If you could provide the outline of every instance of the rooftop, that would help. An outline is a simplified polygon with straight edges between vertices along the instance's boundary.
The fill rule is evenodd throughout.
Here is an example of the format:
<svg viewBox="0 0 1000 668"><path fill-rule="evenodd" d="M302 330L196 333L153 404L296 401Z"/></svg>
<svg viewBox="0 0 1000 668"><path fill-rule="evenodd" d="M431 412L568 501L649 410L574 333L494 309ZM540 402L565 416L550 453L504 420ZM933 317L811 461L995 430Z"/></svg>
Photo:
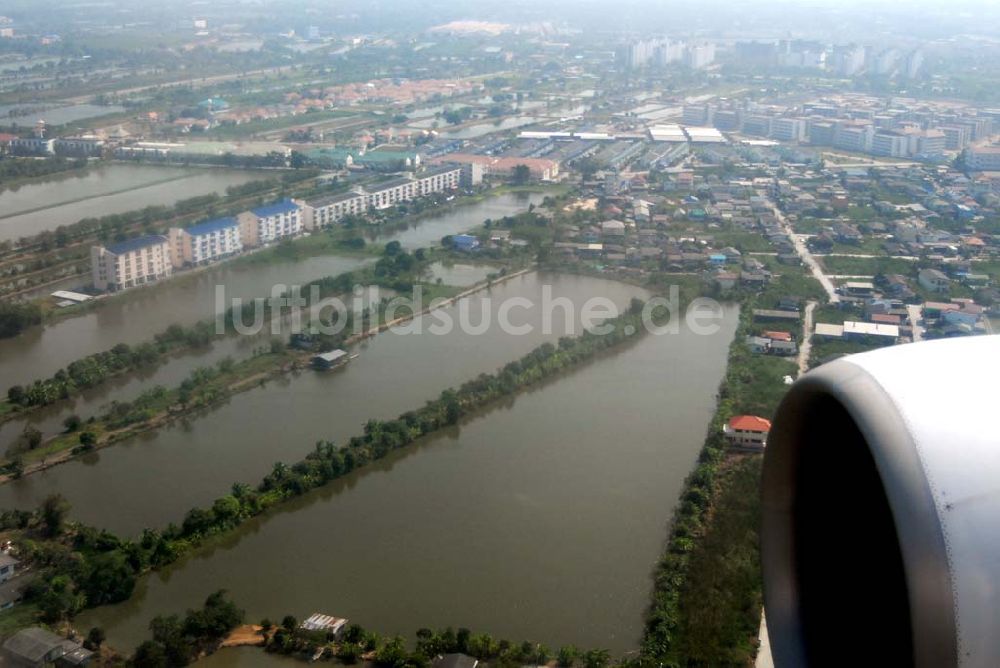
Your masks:
<svg viewBox="0 0 1000 668"><path fill-rule="evenodd" d="M253 214L262 218L289 213L299 209L299 205L289 199L288 199L259 207L251 210Z"/></svg>
<svg viewBox="0 0 1000 668"><path fill-rule="evenodd" d="M105 247L107 251L112 254L119 255L144 248L168 242L165 236L159 235L147 235L131 239Z"/></svg>
<svg viewBox="0 0 1000 668"><path fill-rule="evenodd" d="M237 226L238 224L236 218L230 217L226 217L207 221L188 227L186 231L193 236L208 234L221 230Z"/></svg>
<svg viewBox="0 0 1000 668"><path fill-rule="evenodd" d="M733 416L728 423L729 428L736 431L769 432L771 425L770 421L762 417L747 415Z"/></svg>

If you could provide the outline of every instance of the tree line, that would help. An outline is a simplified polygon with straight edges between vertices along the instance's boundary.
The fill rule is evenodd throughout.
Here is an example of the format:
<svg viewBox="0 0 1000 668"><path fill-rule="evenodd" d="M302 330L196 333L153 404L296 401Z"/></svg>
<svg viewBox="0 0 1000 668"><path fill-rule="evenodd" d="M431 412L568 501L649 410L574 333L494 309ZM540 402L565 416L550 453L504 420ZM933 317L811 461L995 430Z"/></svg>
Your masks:
<svg viewBox="0 0 1000 668"><path fill-rule="evenodd" d="M542 644L526 641L518 643L496 638L487 633L474 633L464 626L457 629L450 627L435 631L428 628L418 629L413 647L401 636L381 637L376 633L356 624L349 625L339 638L323 631L310 631L299 628L295 616L287 615L278 626L266 619L261 621L261 631L266 637L265 651L311 660L318 650L329 651L341 664L354 665L366 657L381 668L427 668L437 656L456 653L465 654L500 668L519 668L526 665L545 665L554 659L560 668L569 668L575 665L584 668L604 668L610 663L610 652L602 649L581 650L572 645L564 645L554 652Z"/></svg>
<svg viewBox="0 0 1000 668"><path fill-rule="evenodd" d="M321 440L304 459L291 465L277 462L256 486L239 482L209 507L195 507L186 513L180 525L172 523L162 530L145 529L137 541L120 538L108 532L65 522L69 506L61 496L50 497L37 512L9 511L0 514L0 528L33 529L43 540L23 542L25 558L37 573L24 597L38 606L44 622L70 618L83 608L127 600L131 595L139 573L167 565L212 535L223 533L283 502L331 482L443 428L455 425L464 417L490 403L564 371L636 336L640 330L642 303L637 301L629 312L607 322L611 331L602 335L586 333L574 338L564 337L555 345L547 342L492 374L482 374L457 388L448 389L421 407L404 413L392 420L368 420L362 433L341 446Z"/></svg>
<svg viewBox="0 0 1000 668"><path fill-rule="evenodd" d="M82 170L87 167L87 160L82 158L73 160L62 157L57 157L46 160L40 160L29 158L13 158L0 161L0 187L12 181L17 181L22 179L39 177L69 171Z"/></svg>
<svg viewBox="0 0 1000 668"><path fill-rule="evenodd" d="M163 361L167 354L181 348L203 346L208 344L214 335L214 326L208 321L185 327L174 324L155 336L153 340L131 346L124 343L118 344L109 350L96 353L72 362L49 378L35 381L28 386L12 385L7 392L7 400L12 404L22 408L45 406L70 397L83 390L95 387L112 377L121 373L150 367Z"/></svg>

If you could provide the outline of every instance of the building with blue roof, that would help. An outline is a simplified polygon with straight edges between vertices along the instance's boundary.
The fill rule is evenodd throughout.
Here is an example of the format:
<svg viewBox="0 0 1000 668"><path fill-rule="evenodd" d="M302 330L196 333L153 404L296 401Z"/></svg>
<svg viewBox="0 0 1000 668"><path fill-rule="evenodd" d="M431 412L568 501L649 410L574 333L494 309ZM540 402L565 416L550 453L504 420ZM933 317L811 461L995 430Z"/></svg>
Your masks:
<svg viewBox="0 0 1000 668"><path fill-rule="evenodd" d="M243 246L239 221L234 216L206 221L186 228L172 228L169 232L172 262L175 267L190 265L196 266L210 263L242 252Z"/></svg>
<svg viewBox="0 0 1000 668"><path fill-rule="evenodd" d="M266 244L284 237L298 236L303 230L303 218L300 204L290 199L286 199L253 209L240 215L238 218L243 246L251 247Z"/></svg>
<svg viewBox="0 0 1000 668"><path fill-rule="evenodd" d="M170 243L164 235L146 235L107 246L95 246L91 248L92 274L95 289L115 291L154 282L171 276L173 267Z"/></svg>
<svg viewBox="0 0 1000 668"><path fill-rule="evenodd" d="M479 247L479 241L477 237L466 234L460 234L452 236L452 244L456 250L465 251L472 251Z"/></svg>

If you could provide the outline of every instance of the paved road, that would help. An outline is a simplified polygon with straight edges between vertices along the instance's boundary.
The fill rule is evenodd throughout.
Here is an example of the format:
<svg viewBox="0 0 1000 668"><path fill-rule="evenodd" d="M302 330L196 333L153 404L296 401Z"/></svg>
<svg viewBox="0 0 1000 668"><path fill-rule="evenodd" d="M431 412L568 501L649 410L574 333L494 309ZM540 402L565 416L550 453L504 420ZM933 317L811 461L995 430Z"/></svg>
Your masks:
<svg viewBox="0 0 1000 668"><path fill-rule="evenodd" d="M761 622L759 633L759 647L755 663L755 668L774 668L773 660L771 655L769 638L766 623L766 617L763 612Z"/></svg>
<svg viewBox="0 0 1000 668"><path fill-rule="evenodd" d="M794 232L784 215L777 206L772 206L773 211L779 223L791 241L797 253L816 279L820 282L826 292L831 303L836 303L841 300L832 281L824 273L822 268L810 252L804 240Z"/></svg>
<svg viewBox="0 0 1000 668"><path fill-rule="evenodd" d="M803 317L803 341L797 358L798 370L798 376L803 375L808 369L809 362L811 351L811 338L814 330L813 313L818 303L811 299L806 305Z"/></svg>
<svg viewBox="0 0 1000 668"><path fill-rule="evenodd" d="M921 305L907 305L907 310L912 329L912 334L913 342L918 342L923 340L924 329L922 325L918 324L921 319Z"/></svg>

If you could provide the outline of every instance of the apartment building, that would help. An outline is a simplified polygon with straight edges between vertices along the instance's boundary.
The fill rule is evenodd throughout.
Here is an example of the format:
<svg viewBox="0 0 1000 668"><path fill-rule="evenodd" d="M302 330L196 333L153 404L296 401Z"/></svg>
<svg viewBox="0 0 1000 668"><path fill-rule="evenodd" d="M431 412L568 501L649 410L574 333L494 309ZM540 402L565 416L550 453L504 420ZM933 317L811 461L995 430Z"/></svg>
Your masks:
<svg viewBox="0 0 1000 668"><path fill-rule="evenodd" d="M290 199L280 201L253 209L237 216L240 228L240 235L244 246L253 247L270 243L283 237L294 236L302 233L303 227L300 205Z"/></svg>
<svg viewBox="0 0 1000 668"><path fill-rule="evenodd" d="M171 251L171 260L174 267L196 266L210 263L241 252L243 247L238 220L234 216L207 221L187 228L171 228L168 234Z"/></svg>
<svg viewBox="0 0 1000 668"><path fill-rule="evenodd" d="M960 150L964 148L969 144L970 138L968 128L956 125L954 126L942 126L937 128L944 133L946 150Z"/></svg>
<svg viewBox="0 0 1000 668"><path fill-rule="evenodd" d="M383 209L417 198L458 189L463 179L463 168L459 166L443 166L428 171L416 177L401 177L368 188L301 203L303 222L306 230L332 225L350 214L361 215L370 208Z"/></svg>
<svg viewBox="0 0 1000 668"><path fill-rule="evenodd" d="M356 192L349 192L307 201L301 204L304 229L309 230L331 226L348 215L362 215L367 209L367 199L364 193Z"/></svg>
<svg viewBox="0 0 1000 668"><path fill-rule="evenodd" d="M1000 171L1000 147L994 146L992 147L981 147L968 149L966 156L966 162L969 169L977 171Z"/></svg>
<svg viewBox="0 0 1000 668"><path fill-rule="evenodd" d="M901 133L886 131L878 131L873 136L871 146L871 151L874 155L879 156L899 158L906 157L910 151L910 141L908 136Z"/></svg>
<svg viewBox="0 0 1000 668"><path fill-rule="evenodd" d="M775 139L781 141L804 141L806 137L806 120L798 118L778 117L771 120L770 136Z"/></svg>
<svg viewBox="0 0 1000 668"><path fill-rule="evenodd" d="M53 149L54 153L61 156L80 157L97 157L102 154L105 144L104 140L94 136L82 136L78 137L57 138L53 142Z"/></svg>
<svg viewBox="0 0 1000 668"><path fill-rule="evenodd" d="M94 287L99 290L116 291L154 282L169 277L172 273L171 250L167 237L160 235L147 235L109 246L94 246L91 250L92 272Z"/></svg>
<svg viewBox="0 0 1000 668"><path fill-rule="evenodd" d="M13 139L10 143L10 150L12 154L24 156L46 156L54 154L54 144L55 140L38 137L19 138Z"/></svg>
<svg viewBox="0 0 1000 668"><path fill-rule="evenodd" d="M873 126L866 124L840 123L837 127L834 137L833 147L855 152L868 152L871 150L873 135Z"/></svg>
<svg viewBox="0 0 1000 668"><path fill-rule="evenodd" d="M711 108L707 105L702 104L698 105L684 105L682 109L682 123L686 125L704 126L710 124L712 119Z"/></svg>

